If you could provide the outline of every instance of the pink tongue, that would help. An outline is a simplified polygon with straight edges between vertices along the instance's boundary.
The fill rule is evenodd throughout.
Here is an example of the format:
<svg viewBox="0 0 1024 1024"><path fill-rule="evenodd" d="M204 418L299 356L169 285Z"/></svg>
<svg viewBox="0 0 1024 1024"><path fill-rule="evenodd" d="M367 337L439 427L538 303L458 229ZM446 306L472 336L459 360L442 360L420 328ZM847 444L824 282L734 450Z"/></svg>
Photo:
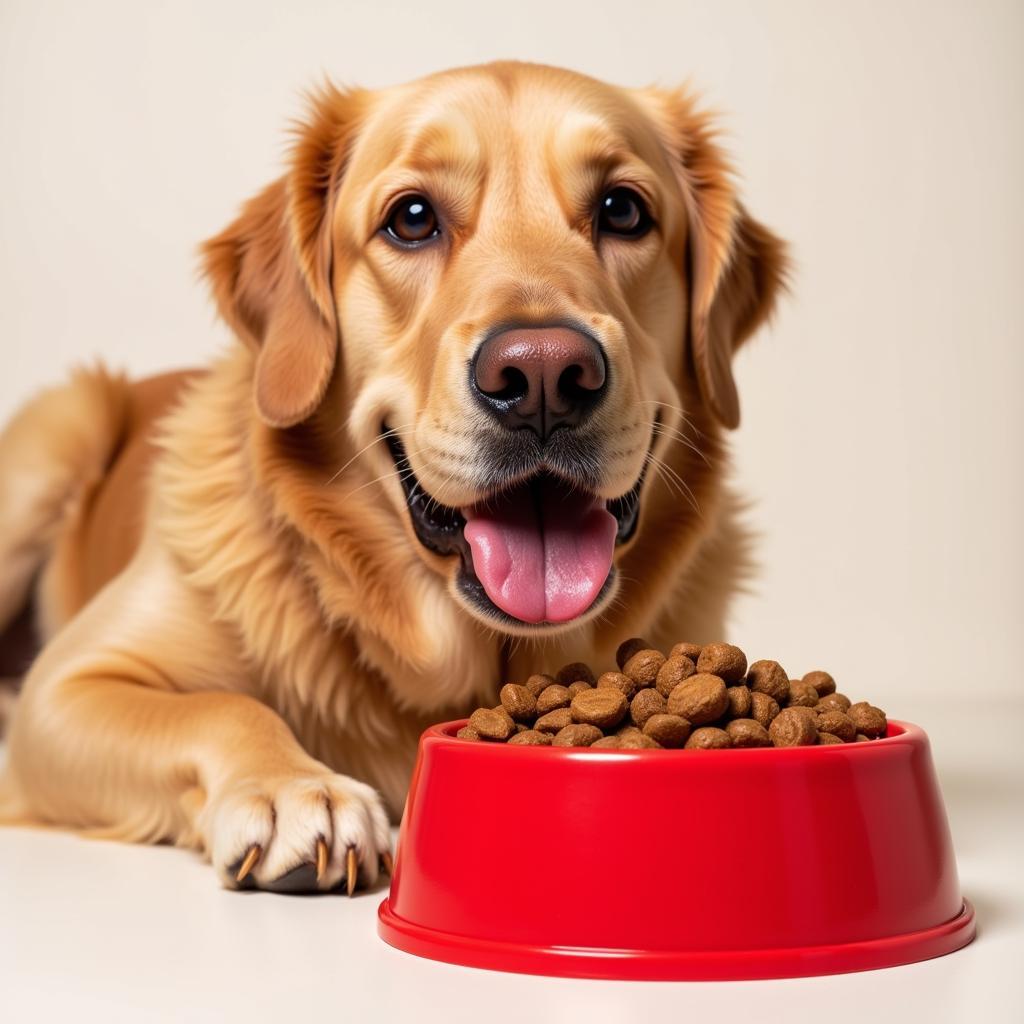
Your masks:
<svg viewBox="0 0 1024 1024"><path fill-rule="evenodd" d="M599 499L545 483L538 492L525 485L489 503L461 510L467 522L464 532L471 549L474 569L491 602L510 615L525 622L566 622L583 613L594 601L610 573L617 522Z"/></svg>

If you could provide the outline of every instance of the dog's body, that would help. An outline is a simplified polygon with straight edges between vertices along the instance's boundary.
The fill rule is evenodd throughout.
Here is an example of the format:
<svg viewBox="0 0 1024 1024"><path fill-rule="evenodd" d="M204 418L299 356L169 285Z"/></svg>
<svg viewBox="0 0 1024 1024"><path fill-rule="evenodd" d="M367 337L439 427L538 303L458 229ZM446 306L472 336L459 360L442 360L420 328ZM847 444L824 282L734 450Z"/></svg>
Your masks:
<svg viewBox="0 0 1024 1024"><path fill-rule="evenodd" d="M331 888L347 875L352 849L369 884L388 842L386 813L400 814L418 735L426 724L495 700L499 684L573 659L607 665L619 639L640 633L656 644L720 637L728 600L744 569L747 549L724 478L722 430L738 418L730 356L769 312L784 268L782 245L741 210L705 124L683 96L621 91L554 69L506 64L439 75L419 85L375 94L322 92L298 141L290 174L251 202L236 223L206 246L206 269L222 312L242 342L207 370L130 383L97 369L30 403L0 437L0 628L14 619L33 590L44 648L27 677L11 728L9 766L0 784L0 818L58 824L143 841L165 839L204 850L229 886L248 850L249 881L267 888ZM481 358L496 347L501 384L487 384ZM579 226L595 195L608 209Z"/></svg>

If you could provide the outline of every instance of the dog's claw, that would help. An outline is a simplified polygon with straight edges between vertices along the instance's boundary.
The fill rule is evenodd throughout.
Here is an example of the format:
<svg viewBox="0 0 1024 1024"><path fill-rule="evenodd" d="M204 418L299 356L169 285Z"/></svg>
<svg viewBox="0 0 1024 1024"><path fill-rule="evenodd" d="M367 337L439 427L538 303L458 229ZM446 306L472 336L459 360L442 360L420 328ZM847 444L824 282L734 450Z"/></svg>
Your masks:
<svg viewBox="0 0 1024 1024"><path fill-rule="evenodd" d="M263 850L259 844L255 844L250 848L240 866L235 878L236 883L242 883L259 860Z"/></svg>
<svg viewBox="0 0 1024 1024"><path fill-rule="evenodd" d="M389 876L393 875L393 860L391 852L386 850L380 854L381 865L383 869Z"/></svg>
<svg viewBox="0 0 1024 1024"><path fill-rule="evenodd" d="M351 897L355 889L358 876L358 864L357 855L355 847L351 846L347 849L346 866L346 891L348 896Z"/></svg>
<svg viewBox="0 0 1024 1024"><path fill-rule="evenodd" d="M323 839L318 839L316 850L316 878L317 882L321 881L327 869L329 852L326 844Z"/></svg>

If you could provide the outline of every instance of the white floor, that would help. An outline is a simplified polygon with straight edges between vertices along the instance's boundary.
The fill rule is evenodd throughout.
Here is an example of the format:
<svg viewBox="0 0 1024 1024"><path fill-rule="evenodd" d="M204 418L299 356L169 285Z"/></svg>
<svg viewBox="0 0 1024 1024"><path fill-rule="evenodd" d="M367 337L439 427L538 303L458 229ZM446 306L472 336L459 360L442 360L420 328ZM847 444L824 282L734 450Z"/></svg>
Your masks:
<svg viewBox="0 0 1024 1024"><path fill-rule="evenodd" d="M930 734L957 848L964 892L978 908L979 936L971 947L927 963L854 975L772 982L674 984L573 981L482 972L418 959L388 948L374 932L380 892L347 899L228 893L219 889L211 871L195 857L173 849L133 847L21 830L0 830L0 1018L6 1021L264 1021L430 1021L537 1022L664 1020L855 1022L917 1021L992 1024L1024 1021L1024 810L1021 781L1024 762L1024 704L974 702L972 709L915 700L900 708L900 716L921 723Z"/></svg>

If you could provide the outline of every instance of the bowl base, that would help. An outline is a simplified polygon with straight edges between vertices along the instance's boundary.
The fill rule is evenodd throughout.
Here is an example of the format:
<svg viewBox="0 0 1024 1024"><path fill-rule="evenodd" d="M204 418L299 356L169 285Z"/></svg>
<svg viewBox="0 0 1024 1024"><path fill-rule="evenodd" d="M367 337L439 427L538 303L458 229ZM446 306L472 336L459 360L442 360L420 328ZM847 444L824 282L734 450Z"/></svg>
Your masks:
<svg viewBox="0 0 1024 1024"><path fill-rule="evenodd" d="M485 969L550 976L634 980L719 981L799 977L855 972L903 965L942 956L969 944L975 936L975 916L973 906L965 899L960 913L949 921L929 929L871 940L826 946L739 950L678 952L533 946L478 939L435 931L400 918L392 912L386 897L378 910L378 933L385 942L407 953L444 962Z"/></svg>

